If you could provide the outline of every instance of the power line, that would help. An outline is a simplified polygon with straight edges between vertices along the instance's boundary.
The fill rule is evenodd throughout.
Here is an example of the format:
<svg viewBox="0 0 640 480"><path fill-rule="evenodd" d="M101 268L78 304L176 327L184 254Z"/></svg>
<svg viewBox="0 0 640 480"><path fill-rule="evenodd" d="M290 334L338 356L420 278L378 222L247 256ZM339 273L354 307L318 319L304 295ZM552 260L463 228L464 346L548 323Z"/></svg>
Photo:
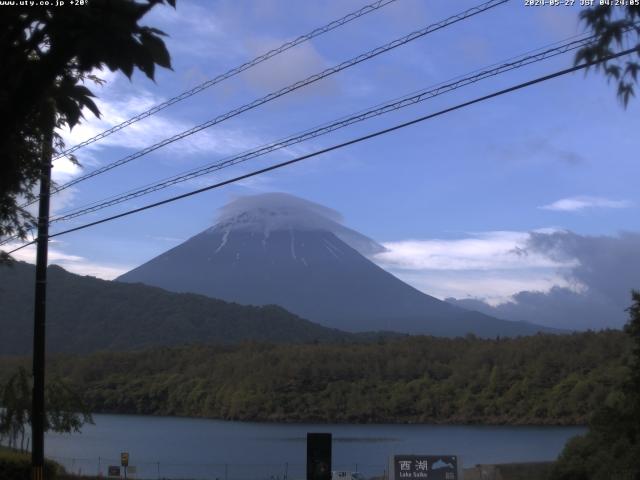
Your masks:
<svg viewBox="0 0 640 480"><path fill-rule="evenodd" d="M327 69L253 101L191 128L114 162L68 182L55 189L52 194L57 193L74 185L132 161L176 141L180 140L212 126L220 123L247 111L334 74L415 40L424 36L508 2L509 0L489 0L489 1L416 31ZM22 206L23 207L33 204L37 200L37 196L34 200Z"/></svg>
<svg viewBox="0 0 640 480"><path fill-rule="evenodd" d="M147 189L153 188L153 191L161 190L164 183L167 183L166 187L175 183L179 183L181 178L188 175L199 176L197 174L205 170L222 164L224 162L217 162L209 166L203 167L168 178L161 182L153 182L133 190L131 190L122 194L114 195L105 199L92 202L79 208L69 209L62 214L61 217L54 218L52 221L57 221L67 219L62 217L67 217L67 213L74 213L80 210L84 210L105 203L114 199L120 199L126 196L126 200L140 196L147 193L151 193L151 191L147 192ZM584 37L584 33L580 35L574 35L562 41L552 43L536 49L530 50L519 55L484 67L484 70L505 63L514 61L528 54L532 54L540 51L545 48L560 44L580 37ZM14 240L20 240L20 235L14 235L1 240L0 241L0 246L5 245ZM400 99L405 99L412 95L420 94L426 90L422 89L408 94ZM464 78L463 76L457 76L448 81L450 82ZM277 141L277 143L281 143L292 138L290 137L286 137ZM595 36L591 36L577 41L587 41ZM471 72L471 74L484 71L482 69ZM441 82L435 86L439 86L443 85L447 82ZM336 122L347 119L349 117L343 117ZM360 114L367 112L363 110L357 113ZM384 105L384 103L379 103L376 107ZM121 202L119 201L107 206L114 205ZM263 145L260 149L269 146L267 145ZM252 152L246 152L244 155L250 154ZM306 134L311 132L307 131L303 132ZM280 149L285 147L288 145L283 145ZM139 195L138 192L144 192ZM202 174L209 173L210 172L206 172ZM220 168L224 168L222 165ZM230 161L234 159L229 159Z"/></svg>
<svg viewBox="0 0 640 480"><path fill-rule="evenodd" d="M134 214L217 188L297 163L310 158L368 140L457 110L515 91L590 67L596 64L636 52L639 50L635 47L608 56L599 60L595 60L581 64L524 82L460 104L381 130L338 144L286 161L220 182L183 194L150 204L99 220L52 234L47 238L52 238L84 229ZM7 252L11 254L34 243L33 241Z"/></svg>
<svg viewBox="0 0 640 480"><path fill-rule="evenodd" d="M373 107L305 131L256 148L247 152L156 182L73 209L68 210L59 216L51 219L51 223L68 220L164 189L176 184L220 170L310 139L318 137L359 122L427 100L434 97L499 74L553 57L588 45L593 41L594 36L575 35L563 42L557 42L525 53L474 71L464 76L458 76L448 81L441 82L430 88L419 90L385 103L381 103ZM0 242L0 246L20 238L16 235Z"/></svg>
<svg viewBox="0 0 640 480"><path fill-rule="evenodd" d="M73 213L81 209L89 208L105 202L135 194L151 187L155 187L175 180L177 184L186 175L196 175L210 168L220 166L224 163L252 153L272 145L279 145L295 137L299 137L344 121L352 117L370 112L383 106L387 106L391 103L406 100L413 96L423 94L429 89L436 90L437 87L441 87L453 82L463 80L467 77L487 73L487 70L499 66L504 67L508 64L523 62L526 56L540 55L549 58L556 55L550 51L558 48L558 54L564 53L574 49L570 43L576 43L576 48L589 45L589 42L578 46L578 42L588 42L596 37L595 35L585 36L585 34L579 34L522 53L473 71L463 75L459 75L448 80L440 82L424 89L417 90L385 102L381 102L367 109L363 109L355 113L343 116L331 122L324 123L319 126L299 132L293 135L281 138L271 143L257 147L240 155L200 167L166 178L161 181L152 182L120 194L110 196L101 200L94 201L79 207L71 208L63 211L61 216L65 216L69 213ZM518 68L519 64L513 67Z"/></svg>
<svg viewBox="0 0 640 480"><path fill-rule="evenodd" d="M437 87L416 92L384 104L380 104L375 107L307 131L257 148L241 154L162 180L116 196L112 196L72 210L52 219L51 223L68 220L134 199L169 187L249 160L335 131L365 120L407 107L494 76L566 53L587 46L593 42L594 36L589 37L559 45L559 46L513 60L493 68L487 68L471 75L460 77L448 83L442 82Z"/></svg>
<svg viewBox="0 0 640 480"><path fill-rule="evenodd" d="M405 36L331 68L270 94L255 101L219 116L212 120L164 140L85 175L81 176L54 189L51 194L57 193L76 184L134 160L162 147L193 134L260 105L292 91L314 82L368 59L421 37L427 34L500 5L510 0L491 0L434 24L413 32ZM0 241L0 246L20 237L15 235ZM21 208L27 207L38 201L39 197L35 197L34 199L23 204Z"/></svg>
<svg viewBox="0 0 640 480"><path fill-rule="evenodd" d="M360 121L417 103L447 92L481 80L487 77L499 74L562 54L590 44L596 35L586 36L581 34L531 50L519 55L471 72L437 84L429 90L425 89L419 90L385 103L380 103L374 107L320 126L257 148L239 155L170 177L161 181L151 183L130 191L93 202L81 207L70 209L51 220L52 223L66 220L97 211L171 186L272 152L339 129ZM0 241L0 246L21 238L18 234Z"/></svg>
<svg viewBox="0 0 640 480"><path fill-rule="evenodd" d="M197 86L151 108L82 142L71 147L56 155L53 160L59 159L72 153L83 147L102 139L130 125L159 112L172 105L199 93L206 89L238 74L263 62L298 45L344 25L352 21L377 10L398 0L379 0L371 4L367 5L356 11L350 13L339 19L335 20L293 40L285 43L239 66L232 68L226 72L204 82Z"/></svg>

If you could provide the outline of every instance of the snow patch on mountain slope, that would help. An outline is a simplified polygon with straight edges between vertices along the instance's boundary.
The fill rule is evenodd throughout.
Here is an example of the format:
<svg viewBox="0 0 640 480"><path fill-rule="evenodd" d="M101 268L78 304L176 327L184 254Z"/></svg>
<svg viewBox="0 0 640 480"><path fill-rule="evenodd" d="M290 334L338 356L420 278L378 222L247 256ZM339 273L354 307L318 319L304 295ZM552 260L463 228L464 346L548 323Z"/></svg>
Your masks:
<svg viewBox="0 0 640 480"><path fill-rule="evenodd" d="M221 243L215 251L215 253L217 253L226 245L230 231L229 229L228 229L224 231L224 232Z"/></svg>
<svg viewBox="0 0 640 480"><path fill-rule="evenodd" d="M294 261L298 260L297 259L295 249L295 241L294 230L292 229L290 229L290 244L291 254Z"/></svg>

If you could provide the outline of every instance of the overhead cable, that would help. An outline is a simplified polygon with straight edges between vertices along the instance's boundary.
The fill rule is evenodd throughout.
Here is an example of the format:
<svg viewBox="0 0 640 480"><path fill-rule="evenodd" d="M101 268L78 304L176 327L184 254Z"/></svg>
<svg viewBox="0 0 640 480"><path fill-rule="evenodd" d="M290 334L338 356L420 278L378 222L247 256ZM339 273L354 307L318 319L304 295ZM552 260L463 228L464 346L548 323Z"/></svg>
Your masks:
<svg viewBox="0 0 640 480"><path fill-rule="evenodd" d="M63 184L53 190L51 194L57 193L79 183L104 173L134 160L172 143L185 138L212 126L218 124L252 109L346 69L422 37L451 25L489 10L510 1L511 0L490 0L486 2L404 36L327 69L253 101L175 135L164 139L157 143ZM32 201L22 206L27 206L37 201L38 197Z"/></svg>
<svg viewBox="0 0 640 480"><path fill-rule="evenodd" d="M422 102L435 97L483 80L590 45L593 41L593 35L583 39L573 41L533 54L513 60L492 68L488 68L464 77L458 77L448 83L443 82L434 88L423 90L358 113L304 132L210 164L122 194L98 201L69 211L51 219L51 223L68 220L134 199L169 187L249 160L329 133L366 120Z"/></svg>
<svg viewBox="0 0 640 480"><path fill-rule="evenodd" d="M176 103L191 97L213 86L263 62L294 47L346 24L352 21L377 10L398 0L378 0L327 24L317 28L306 34L302 35L291 41L285 43L241 65L227 71L157 105L133 117L73 146L54 156L53 160L67 156L83 147L98 141L141 120L149 117Z"/></svg>
<svg viewBox="0 0 640 480"><path fill-rule="evenodd" d="M336 150L411 126L493 98L578 71L600 63L639 51L635 47L609 55L601 59L584 63L527 81L456 105L421 117L344 142L286 161L260 169L186 193L172 197L108 217L49 235L49 239L95 226L186 198L233 183L275 170ZM36 242L32 241L24 244L8 252L10 255Z"/></svg>

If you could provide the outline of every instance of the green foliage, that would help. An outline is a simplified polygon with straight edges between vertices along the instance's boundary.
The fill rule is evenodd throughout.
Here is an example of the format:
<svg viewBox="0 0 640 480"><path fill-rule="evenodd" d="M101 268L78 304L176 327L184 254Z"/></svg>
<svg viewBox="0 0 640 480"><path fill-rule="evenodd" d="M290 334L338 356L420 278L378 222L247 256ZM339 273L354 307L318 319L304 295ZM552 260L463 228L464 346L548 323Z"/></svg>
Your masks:
<svg viewBox="0 0 640 480"><path fill-rule="evenodd" d="M42 162L42 145L44 137L55 127L73 128L82 119L82 109L86 108L98 117L100 113L92 99L93 94L84 84L86 80L99 81L91 72L106 67L113 71L120 70L130 78L136 68L153 80L156 66L171 68L170 57L162 40L163 31L138 24L143 16L156 5L165 3L165 0L147 0L140 2L125 0L91 0L81 8L37 7L4 7L0 20L0 129L3 133L0 140L0 236L17 234L23 237L33 223L32 215L18 206L18 198L33 199L33 188L39 179ZM58 151L64 147L60 137L56 135L54 146ZM175 6L175 0L166 0L170 5Z"/></svg>
<svg viewBox="0 0 640 480"><path fill-rule="evenodd" d="M0 480L23 480L31 478L31 460L30 455L14 451L6 448L0 447ZM46 460L44 467L44 475L47 480L55 480L63 474L64 470L58 463Z"/></svg>
<svg viewBox="0 0 640 480"><path fill-rule="evenodd" d="M640 398L640 291L635 291L631 293L633 302L628 311L630 316L630 320L625 326L625 331L631 339L633 343L633 352L630 377L627 386L627 392ZM640 401L635 405L639 407ZM637 418L640 418L640 413Z"/></svg>
<svg viewBox="0 0 640 480"><path fill-rule="evenodd" d="M636 479L640 473L640 346L640 292L632 292L633 305L629 308L630 319L625 328L631 343L631 358L619 389L609 394L602 404L597 405L596 412L591 419L589 432L585 435L575 438L567 444L556 465L553 475L553 480L592 480L606 478Z"/></svg>
<svg viewBox="0 0 640 480"><path fill-rule="evenodd" d="M601 60L616 52L636 47L636 55L640 55L640 7L636 5L621 6L599 5L581 11L580 17L586 26L596 37L595 43L579 50L576 55L575 63L588 62ZM640 69L640 65L637 61L621 58L595 64L595 70L602 70L607 77L617 83L617 95L625 106L635 94L634 85L638 80L638 73Z"/></svg>
<svg viewBox="0 0 640 480"><path fill-rule="evenodd" d="M25 429L26 425L30 423L31 397L31 388L27 374L24 368L19 368L18 372L9 378L5 385L0 390L0 404L2 407L0 414L0 439L7 437L10 446L17 447L17 442L19 436L20 438L20 450L24 452L24 445Z"/></svg>
<svg viewBox="0 0 640 480"><path fill-rule="evenodd" d="M25 427L31 424L32 413L31 394L32 388L31 379L23 367L19 367L8 379L4 385L0 384L0 404L3 408L0 412L0 439L7 436L10 446L17 448L17 440L20 436L20 451L25 451ZM44 428L45 432L50 430L61 433L79 432L81 426L85 423L93 423L90 411L77 391L62 379L54 377L45 385L45 394L46 414Z"/></svg>
<svg viewBox="0 0 640 480"><path fill-rule="evenodd" d="M275 421L451 423L528 424L584 424L597 406L614 397L629 370L625 362L632 345L621 331L601 331L561 336L541 335L511 339L501 339L413 337L387 340L383 343L282 345L247 343L236 346L190 346L125 353L104 352L85 356L56 356L50 360L50 371L66 379L82 391L93 412L197 416L235 420ZM23 362L20 358L6 358L0 362L0 376Z"/></svg>
<svg viewBox="0 0 640 480"><path fill-rule="evenodd" d="M66 433L79 432L83 424L88 423L93 423L92 415L87 405L78 391L66 381L58 377L53 377L45 386L45 402L46 406L45 431L52 431L60 433Z"/></svg>

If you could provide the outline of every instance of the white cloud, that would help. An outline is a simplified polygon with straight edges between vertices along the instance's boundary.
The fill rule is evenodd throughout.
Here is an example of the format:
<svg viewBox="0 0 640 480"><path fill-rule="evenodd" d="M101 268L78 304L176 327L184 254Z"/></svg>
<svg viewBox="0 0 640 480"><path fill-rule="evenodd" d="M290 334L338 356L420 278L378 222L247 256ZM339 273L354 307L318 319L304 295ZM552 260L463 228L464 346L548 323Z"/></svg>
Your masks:
<svg viewBox="0 0 640 480"><path fill-rule="evenodd" d="M628 208L632 206L631 202L624 200L613 200L602 197L582 196L576 196L560 199L550 204L539 207L539 208L547 210L569 212L583 210L589 208Z"/></svg>
<svg viewBox="0 0 640 480"><path fill-rule="evenodd" d="M537 268L556 268L564 265L552 260L541 254L525 253L523 249L530 234L526 232L500 231L478 233L467 238L457 239L406 240L397 242L388 242L383 244L389 251L376 255L375 260L379 263L388 267L412 270L483 270Z"/></svg>
<svg viewBox="0 0 640 480"><path fill-rule="evenodd" d="M229 17L229 12L224 10L218 2L207 2L207 6L200 6L192 2L181 2L176 10L172 8L154 8L145 18L150 25L156 25L169 34L164 40L173 58L179 57L183 61L193 61L193 59L228 58L240 55L243 51L233 41L233 35L237 33L233 19Z"/></svg>
<svg viewBox="0 0 640 480"><path fill-rule="evenodd" d="M480 299L489 305L496 306L511 301L514 294L524 290L540 292L547 292L557 286L568 288L574 291L580 290L580 286L570 284L564 277L557 273L549 271L531 270L521 269L523 270L498 270L468 271L464 270L450 271L440 270L434 271L392 272L397 276L417 289L442 300L452 297L459 299L469 298Z"/></svg>
<svg viewBox="0 0 640 480"><path fill-rule="evenodd" d="M373 256L372 260L398 277L422 291L442 299L449 297L466 297L481 298L494 305L508 301L512 295L523 290L548 291L554 286L572 287L560 273L560 269L575 266L575 259L553 259L541 252L530 251L526 247L531 235L527 232L505 231L493 231L470 234L463 238L443 239L409 240L383 243L387 251Z"/></svg>
<svg viewBox="0 0 640 480"><path fill-rule="evenodd" d="M222 27L224 22L219 19L207 8L203 8L197 5L186 2L180 6L179 10L171 8L159 8L153 9L147 18L151 18L154 21L159 21L168 25L177 26L176 31L186 31L186 33L193 35L221 36L224 32Z"/></svg>
<svg viewBox="0 0 640 480"><path fill-rule="evenodd" d="M132 152L143 149L166 138L190 129L195 125L174 119L162 112L135 123L126 128L81 149L76 154L81 166L75 164L65 157L57 160L53 163L52 178L59 185L67 182L98 167L121 158L126 154L104 156L114 147L126 148ZM85 112L85 119L72 130L59 130L60 134L68 147L78 144L164 101L163 97L158 96L141 87L135 87L120 75L113 74L108 76L112 84L103 86L96 103L102 113L101 118L96 118L91 112ZM172 161L205 155L215 158L228 157L265 142L250 132L242 131L238 128L223 128L216 126L212 129L204 130L159 149ZM52 196L51 214L55 215L75 206L77 198L77 190L73 187L64 190ZM29 210L35 215L37 211L37 204ZM98 76L105 77L99 71ZM126 86L120 85L124 81Z"/></svg>
<svg viewBox="0 0 640 480"><path fill-rule="evenodd" d="M103 139L84 148L77 154L83 164L92 166L98 163L95 153L108 147L122 147L134 150L140 150L191 128L196 125L174 119L165 115L157 114L133 124ZM72 146L93 137L101 132L121 123L161 102L165 99L146 93L136 97L130 96L120 99L113 99L108 96L96 102L102 114L101 119L91 118L87 113L87 119L73 129L60 132L67 145ZM216 126L215 131L204 130L162 148L169 151L173 158L202 153L226 155L254 145L256 141L249 135L237 129L222 129ZM80 169L72 170L68 167L60 173L79 174ZM88 156L86 152L94 152Z"/></svg>
<svg viewBox="0 0 640 480"><path fill-rule="evenodd" d="M50 217L54 217L67 209L72 207L76 199L76 195L77 191L74 187L70 187L55 194L50 197ZM37 217L40 203L36 202L25 208L32 216ZM39 187L36 187L36 193L39 193Z"/></svg>
<svg viewBox="0 0 640 480"><path fill-rule="evenodd" d="M568 231L551 233L532 233L526 247L527 251L540 252L554 259L575 259L576 265L560 272L569 284L565 287L559 284L548 290L526 288L514 295L510 301L490 305L477 299L468 298L448 299L453 303L501 318L530 322L567 329L581 329L620 328L628 318L625 308L630 302L629 292L640 284L640 233L625 232L615 236L584 236Z"/></svg>
<svg viewBox="0 0 640 480"><path fill-rule="evenodd" d="M50 210L50 217L55 216L73 207L77 198L77 191L74 187L70 187L57 193L51 197ZM34 214L36 210L37 204L33 204Z"/></svg>
<svg viewBox="0 0 640 480"><path fill-rule="evenodd" d="M246 71L243 75L249 85L260 91L265 93L282 88L302 79L325 70L330 64L316 49L311 42L306 42ZM332 78L327 78L295 92L301 95L319 95L335 94L336 84ZM251 39L248 43L248 47L251 56L257 55L278 47L286 41L279 39Z"/></svg>
<svg viewBox="0 0 640 480"><path fill-rule="evenodd" d="M64 129L58 130L68 148L78 144L143 112L165 101L165 97L156 94L138 84L132 83L121 74L110 74L107 83L100 88L90 85L97 95L95 102L101 113L101 118L96 118L88 109L83 111L86 118L72 130ZM116 158L99 158L97 152L107 151L111 147L121 147L132 150L141 150L165 139L193 128L197 124L174 117L170 108L141 120L133 124L79 150L76 154L83 166L89 168L104 164L121 158L121 154ZM254 146L260 143L258 138L238 127L230 128L217 125L212 128L206 129L163 147L158 151L170 153L172 160L183 158L198 154L228 155ZM67 180L84 172L67 161L60 164L57 168L58 175ZM105 77L104 72L97 71L96 76Z"/></svg>
<svg viewBox="0 0 640 480"><path fill-rule="evenodd" d="M48 254L48 265L58 265L71 272L81 275L88 275L107 280L111 280L130 270L131 266L97 263L80 256L67 254L55 246L57 242L50 242L50 246ZM17 260L35 264L36 252L35 243L11 255ZM21 245L20 243L9 243L1 248L9 251Z"/></svg>
<svg viewBox="0 0 640 480"><path fill-rule="evenodd" d="M72 177L79 175L83 168L66 158L61 158L54 161L52 165L52 180L59 182L63 182L67 180Z"/></svg>

